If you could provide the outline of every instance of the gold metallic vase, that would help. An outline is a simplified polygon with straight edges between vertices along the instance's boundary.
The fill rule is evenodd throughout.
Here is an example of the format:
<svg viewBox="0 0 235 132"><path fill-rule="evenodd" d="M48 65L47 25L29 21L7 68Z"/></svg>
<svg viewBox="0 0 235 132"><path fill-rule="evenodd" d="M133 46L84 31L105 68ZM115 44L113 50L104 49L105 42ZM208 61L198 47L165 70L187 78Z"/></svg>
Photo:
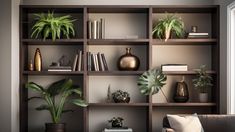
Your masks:
<svg viewBox="0 0 235 132"><path fill-rule="evenodd" d="M173 98L175 102L183 103L188 101L189 99L189 94L188 87L185 81L184 82L184 78L183 76L183 80L179 82L176 83L175 91L174 96Z"/></svg>
<svg viewBox="0 0 235 132"><path fill-rule="evenodd" d="M42 59L41 55L40 50L38 47L35 52L34 59L34 67L35 71L41 71L42 69Z"/></svg>
<svg viewBox="0 0 235 132"><path fill-rule="evenodd" d="M117 65L119 70L132 71L138 70L139 66L140 66L140 62L138 57L134 55L131 54L131 48L126 48L126 54L121 56L118 60L118 61Z"/></svg>

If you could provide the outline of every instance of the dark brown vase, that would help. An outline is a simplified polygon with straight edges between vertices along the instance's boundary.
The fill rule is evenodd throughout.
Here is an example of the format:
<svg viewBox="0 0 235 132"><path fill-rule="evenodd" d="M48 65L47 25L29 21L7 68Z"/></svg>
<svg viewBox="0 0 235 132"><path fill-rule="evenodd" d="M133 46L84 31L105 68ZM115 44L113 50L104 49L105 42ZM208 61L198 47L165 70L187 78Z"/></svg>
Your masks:
<svg viewBox="0 0 235 132"><path fill-rule="evenodd" d="M119 70L132 71L138 70L139 66L140 66L140 62L138 57L134 55L131 54L131 48L126 48L126 54L121 56L118 60L118 61L117 65Z"/></svg>
<svg viewBox="0 0 235 132"><path fill-rule="evenodd" d="M184 79L181 81L176 83L175 91L174 96L173 98L175 102L183 103L188 101L189 99L189 93L187 85L184 80Z"/></svg>
<svg viewBox="0 0 235 132"><path fill-rule="evenodd" d="M42 60L41 53L39 48L37 48L35 52L34 59L34 67L35 71L41 71L42 69Z"/></svg>
<svg viewBox="0 0 235 132"><path fill-rule="evenodd" d="M45 132L66 132L65 129L65 124L63 123L46 123L45 126L46 124L46 128Z"/></svg>

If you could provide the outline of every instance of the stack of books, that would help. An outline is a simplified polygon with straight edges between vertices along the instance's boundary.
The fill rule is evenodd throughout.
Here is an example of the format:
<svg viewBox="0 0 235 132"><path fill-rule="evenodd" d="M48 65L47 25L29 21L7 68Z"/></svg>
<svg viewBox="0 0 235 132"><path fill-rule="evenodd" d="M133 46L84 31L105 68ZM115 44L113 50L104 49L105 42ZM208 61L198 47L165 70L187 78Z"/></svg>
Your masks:
<svg viewBox="0 0 235 132"><path fill-rule="evenodd" d="M134 131L130 128L106 128L102 131L105 132L132 132Z"/></svg>
<svg viewBox="0 0 235 132"><path fill-rule="evenodd" d="M48 71L72 71L72 67L70 66L49 66Z"/></svg>
<svg viewBox="0 0 235 132"><path fill-rule="evenodd" d="M161 65L162 72L163 71L188 71L188 65L186 64L163 64L165 65Z"/></svg>
<svg viewBox="0 0 235 132"><path fill-rule="evenodd" d="M199 33L195 32L197 33L190 33L188 34L188 38L192 39L195 38L209 38L209 33Z"/></svg>
<svg viewBox="0 0 235 132"><path fill-rule="evenodd" d="M75 55L72 68L72 71L82 71L83 69L83 53L80 49L80 51L77 51L79 52Z"/></svg>
<svg viewBox="0 0 235 132"><path fill-rule="evenodd" d="M88 22L88 39L104 39L105 35L105 21L102 17L100 20L92 20L94 21L90 20Z"/></svg>
<svg viewBox="0 0 235 132"><path fill-rule="evenodd" d="M103 53L99 53L99 51L97 54L89 52L87 54L87 67L88 71L108 71L108 67L106 59Z"/></svg>

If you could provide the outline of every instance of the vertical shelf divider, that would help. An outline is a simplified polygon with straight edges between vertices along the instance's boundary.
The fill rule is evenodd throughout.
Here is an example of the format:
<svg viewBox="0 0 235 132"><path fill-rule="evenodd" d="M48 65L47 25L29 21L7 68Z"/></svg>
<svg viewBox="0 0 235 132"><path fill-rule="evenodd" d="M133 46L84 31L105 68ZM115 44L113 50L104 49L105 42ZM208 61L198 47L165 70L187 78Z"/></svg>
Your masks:
<svg viewBox="0 0 235 132"><path fill-rule="evenodd" d="M87 12L87 7L84 7L83 10L83 37L84 41L83 46L83 55L84 53L83 60L84 64L83 67L84 65L83 71L84 69L83 82L83 97L88 103L89 98L88 87L89 89L88 85L88 82L89 78L88 80L87 65L87 58L86 60L87 52L87 18L88 20L87 15L88 15ZM88 108L84 108L83 111L83 121L84 119L83 126L83 131L86 132L88 131L89 125L89 119Z"/></svg>
<svg viewBox="0 0 235 132"><path fill-rule="evenodd" d="M152 12L152 7L149 7L148 16L149 19L147 20L149 21L148 24L148 28L149 34L148 32L149 37L148 35L149 39L148 52L148 69L151 69L152 67L152 14L153 10ZM148 101L149 103L148 119L148 131L152 131L153 130L152 125L152 119L153 121L152 114L153 110L152 101L152 95L151 95L147 98L150 100Z"/></svg>

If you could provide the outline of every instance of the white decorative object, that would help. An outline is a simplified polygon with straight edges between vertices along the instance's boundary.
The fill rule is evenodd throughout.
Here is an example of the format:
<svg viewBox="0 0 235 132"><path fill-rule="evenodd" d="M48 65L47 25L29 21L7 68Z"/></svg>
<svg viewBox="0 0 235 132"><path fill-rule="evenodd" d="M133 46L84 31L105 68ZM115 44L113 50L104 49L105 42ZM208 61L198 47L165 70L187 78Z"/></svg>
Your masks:
<svg viewBox="0 0 235 132"><path fill-rule="evenodd" d="M208 93L199 93L199 100L201 103L205 103L208 102Z"/></svg>

